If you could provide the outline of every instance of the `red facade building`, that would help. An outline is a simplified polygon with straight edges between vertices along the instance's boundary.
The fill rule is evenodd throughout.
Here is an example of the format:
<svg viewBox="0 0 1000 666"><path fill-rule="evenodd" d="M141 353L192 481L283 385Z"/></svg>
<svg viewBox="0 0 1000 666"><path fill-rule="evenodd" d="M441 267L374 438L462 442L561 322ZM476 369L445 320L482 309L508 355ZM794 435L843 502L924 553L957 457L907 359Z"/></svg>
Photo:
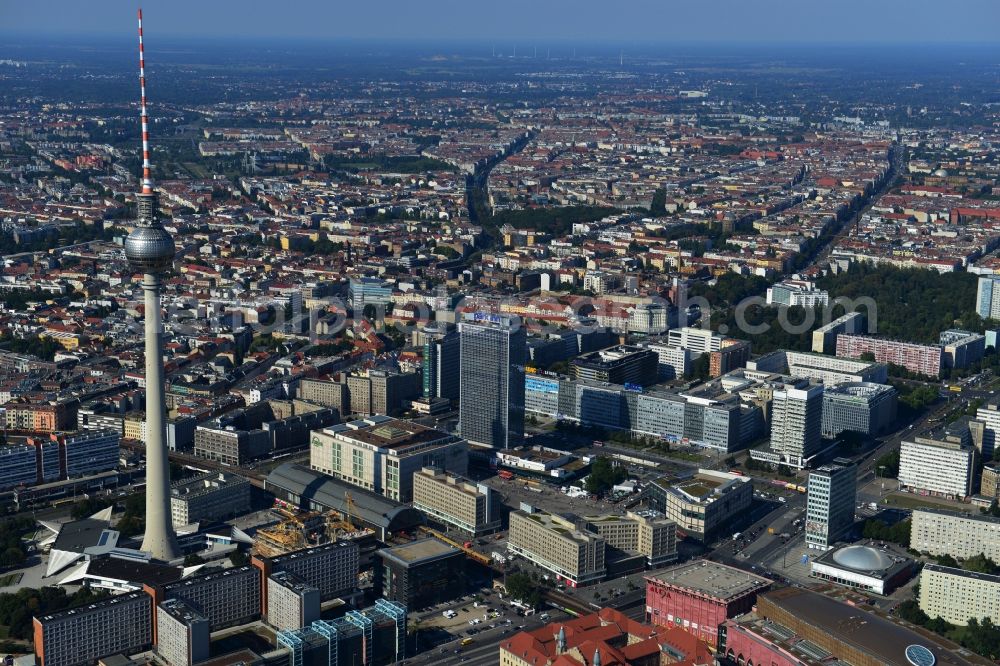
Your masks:
<svg viewBox="0 0 1000 666"><path fill-rule="evenodd" d="M648 622L656 625L681 627L714 647L718 645L720 628L726 620L752 610L758 594L770 587L770 580L729 566L706 560L695 560L647 578L646 611Z"/></svg>

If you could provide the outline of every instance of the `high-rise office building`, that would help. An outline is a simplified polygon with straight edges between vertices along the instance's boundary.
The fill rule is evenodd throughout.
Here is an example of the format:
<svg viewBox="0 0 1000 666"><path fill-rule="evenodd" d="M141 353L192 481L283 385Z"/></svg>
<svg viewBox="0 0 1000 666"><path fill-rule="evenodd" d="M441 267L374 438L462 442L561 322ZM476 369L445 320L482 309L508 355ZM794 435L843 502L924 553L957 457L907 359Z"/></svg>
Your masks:
<svg viewBox="0 0 1000 666"><path fill-rule="evenodd" d="M1000 320L1000 275L987 275L979 277L978 284L976 306L977 314L984 319L989 319Z"/></svg>
<svg viewBox="0 0 1000 666"><path fill-rule="evenodd" d="M1000 405L996 402L992 402L981 406L977 409L976 420L984 423L984 435L980 452L983 460L992 460L997 442L997 434L1000 429Z"/></svg>
<svg viewBox="0 0 1000 666"><path fill-rule="evenodd" d="M853 525L856 494L856 470L855 466L827 465L809 473L807 489L807 510L805 528L805 541L810 548L828 550L837 539Z"/></svg>
<svg viewBox="0 0 1000 666"><path fill-rule="evenodd" d="M487 314L476 314L473 318L459 324L461 350L460 357L460 398L459 427L462 436L473 443L499 449L519 446L523 442L526 333L518 320Z"/></svg>
<svg viewBox="0 0 1000 666"><path fill-rule="evenodd" d="M789 384L779 390L774 390L771 418L771 451L781 455L782 462L797 467L804 467L808 459L820 452L823 403L823 385L810 385L800 388Z"/></svg>
<svg viewBox="0 0 1000 666"><path fill-rule="evenodd" d="M460 338L457 331L445 331L443 326L426 326L423 350L422 386L424 398L442 398L453 400L459 397Z"/></svg>

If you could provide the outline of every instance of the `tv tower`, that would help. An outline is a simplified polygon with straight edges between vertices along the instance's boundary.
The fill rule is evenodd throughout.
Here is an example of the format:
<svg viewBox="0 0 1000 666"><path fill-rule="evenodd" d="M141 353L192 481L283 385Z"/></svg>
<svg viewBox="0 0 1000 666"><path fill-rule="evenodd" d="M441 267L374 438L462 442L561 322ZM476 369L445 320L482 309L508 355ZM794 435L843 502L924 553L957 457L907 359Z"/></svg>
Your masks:
<svg viewBox="0 0 1000 666"><path fill-rule="evenodd" d="M158 198L151 175L143 42L142 12L139 8L139 76L141 97L140 104L143 160L141 189L137 196L137 226L125 240L125 254L132 268L143 273L145 353L147 440L146 445L146 501L145 532L141 548L158 560L169 561L181 556L172 523L169 500L169 480L165 426L164 376L162 360L161 276L172 267L175 251L173 239L158 221Z"/></svg>

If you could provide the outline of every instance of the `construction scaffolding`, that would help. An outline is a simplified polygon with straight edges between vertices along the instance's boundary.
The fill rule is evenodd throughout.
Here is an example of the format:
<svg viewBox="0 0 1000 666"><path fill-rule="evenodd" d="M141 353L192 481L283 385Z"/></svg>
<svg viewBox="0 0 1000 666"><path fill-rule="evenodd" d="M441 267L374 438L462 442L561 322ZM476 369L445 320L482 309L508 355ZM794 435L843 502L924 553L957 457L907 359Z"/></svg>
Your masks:
<svg viewBox="0 0 1000 666"><path fill-rule="evenodd" d="M284 506L277 506L272 510L283 519L276 526L260 529L255 533L252 551L255 555L273 557L305 548L340 540L352 540L375 533L370 529L357 527L352 521L349 515L334 511L324 513L296 511Z"/></svg>

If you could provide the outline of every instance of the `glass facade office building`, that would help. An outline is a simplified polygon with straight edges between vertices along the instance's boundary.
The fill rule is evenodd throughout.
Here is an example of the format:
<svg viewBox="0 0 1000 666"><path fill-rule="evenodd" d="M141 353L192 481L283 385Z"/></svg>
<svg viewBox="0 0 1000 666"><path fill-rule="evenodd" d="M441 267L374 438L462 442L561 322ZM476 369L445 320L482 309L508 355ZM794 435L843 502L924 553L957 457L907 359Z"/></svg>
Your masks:
<svg viewBox="0 0 1000 666"><path fill-rule="evenodd" d="M471 442L499 449L517 447L523 443L525 383L526 334L518 320L492 315L480 314L459 324L460 342L460 396L459 427L461 436Z"/></svg>

